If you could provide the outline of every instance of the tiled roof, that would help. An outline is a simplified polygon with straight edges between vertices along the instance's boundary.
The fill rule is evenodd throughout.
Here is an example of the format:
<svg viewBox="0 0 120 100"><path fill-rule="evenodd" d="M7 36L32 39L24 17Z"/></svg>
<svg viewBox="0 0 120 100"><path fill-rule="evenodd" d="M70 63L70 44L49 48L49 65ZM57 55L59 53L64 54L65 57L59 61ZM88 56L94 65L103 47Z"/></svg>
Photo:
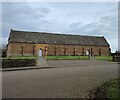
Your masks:
<svg viewBox="0 0 120 100"><path fill-rule="evenodd" d="M84 46L88 45L97 46L95 45L100 46L109 46L109 45L105 38L104 37L92 36L86 36L78 35L62 34L49 33L41 32L31 32L25 31L11 30L9 37L9 38L8 42L18 42L31 43L50 44L59 44L72 45L70 44L75 45L84 45Z"/></svg>

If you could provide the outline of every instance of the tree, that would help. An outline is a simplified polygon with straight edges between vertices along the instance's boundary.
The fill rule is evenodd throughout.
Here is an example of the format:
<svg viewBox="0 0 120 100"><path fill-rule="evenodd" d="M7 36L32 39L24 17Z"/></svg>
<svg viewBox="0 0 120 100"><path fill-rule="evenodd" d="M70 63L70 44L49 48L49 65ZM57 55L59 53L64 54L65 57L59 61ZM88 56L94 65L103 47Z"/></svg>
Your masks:
<svg viewBox="0 0 120 100"><path fill-rule="evenodd" d="M0 47L0 56L5 57L6 57L6 44L2 44Z"/></svg>

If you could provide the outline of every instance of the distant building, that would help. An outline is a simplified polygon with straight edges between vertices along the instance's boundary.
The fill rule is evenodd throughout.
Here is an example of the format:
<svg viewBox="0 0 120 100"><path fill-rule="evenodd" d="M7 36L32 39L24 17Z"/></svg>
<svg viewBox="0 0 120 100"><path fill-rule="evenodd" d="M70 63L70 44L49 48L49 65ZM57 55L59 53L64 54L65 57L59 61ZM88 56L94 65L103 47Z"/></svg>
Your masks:
<svg viewBox="0 0 120 100"><path fill-rule="evenodd" d="M53 56L63 55L86 55L97 56L106 55L110 55L111 53L110 47L108 43L104 37L92 36L73 35L63 34L45 33L43 32L33 32L23 31L11 30L9 37L8 42L6 53L7 56L44 56L49 55Z"/></svg>

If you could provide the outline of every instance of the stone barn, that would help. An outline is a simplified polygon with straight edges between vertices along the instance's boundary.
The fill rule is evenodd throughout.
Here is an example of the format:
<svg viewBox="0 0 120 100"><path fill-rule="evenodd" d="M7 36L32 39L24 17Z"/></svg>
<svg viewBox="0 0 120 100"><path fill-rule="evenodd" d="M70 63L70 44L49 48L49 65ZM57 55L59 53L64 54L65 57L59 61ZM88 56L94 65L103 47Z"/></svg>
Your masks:
<svg viewBox="0 0 120 100"><path fill-rule="evenodd" d="M92 36L73 35L67 34L57 34L53 33L37 32L33 32L23 31L13 30L11 29L8 41L7 47L6 54L8 57L11 56L59 56L61 55L65 56L74 55L72 56L79 55L83 55L100 56L107 55L107 56L111 54L110 46L104 37Z"/></svg>

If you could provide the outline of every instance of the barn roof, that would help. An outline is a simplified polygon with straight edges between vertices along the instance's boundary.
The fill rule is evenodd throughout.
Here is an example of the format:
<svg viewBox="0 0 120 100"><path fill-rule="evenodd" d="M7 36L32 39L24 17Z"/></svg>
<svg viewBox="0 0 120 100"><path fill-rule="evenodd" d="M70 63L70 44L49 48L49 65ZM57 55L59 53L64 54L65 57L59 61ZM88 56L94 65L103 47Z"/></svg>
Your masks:
<svg viewBox="0 0 120 100"><path fill-rule="evenodd" d="M84 45L84 46L88 45L103 46L109 46L109 45L105 38L104 37L92 36L86 36L78 35L62 34L49 33L41 32L31 32L25 31L11 30L8 41L10 43L14 42L25 43L34 43L49 44L64 44L68 45L72 44L77 45Z"/></svg>

